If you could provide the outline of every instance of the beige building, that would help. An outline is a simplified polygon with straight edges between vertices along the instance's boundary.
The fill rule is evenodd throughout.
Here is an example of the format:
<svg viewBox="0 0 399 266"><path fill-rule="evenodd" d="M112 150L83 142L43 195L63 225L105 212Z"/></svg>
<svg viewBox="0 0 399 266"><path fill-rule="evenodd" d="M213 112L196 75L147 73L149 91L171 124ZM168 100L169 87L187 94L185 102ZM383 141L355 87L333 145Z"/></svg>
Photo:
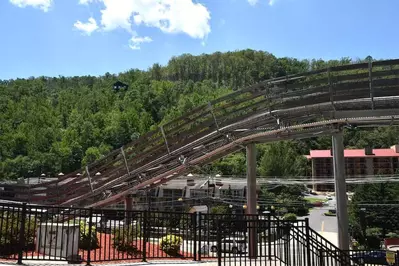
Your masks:
<svg viewBox="0 0 399 266"><path fill-rule="evenodd" d="M345 149L344 151L346 175L348 177L356 177L382 175L390 175L399 173L399 145L395 145L388 149L373 149L369 148L363 149ZM312 179L329 178L334 177L332 151L330 150L311 150L309 155L305 156L311 161L312 171ZM313 190L318 191L333 190L335 185L328 184L313 185Z"/></svg>

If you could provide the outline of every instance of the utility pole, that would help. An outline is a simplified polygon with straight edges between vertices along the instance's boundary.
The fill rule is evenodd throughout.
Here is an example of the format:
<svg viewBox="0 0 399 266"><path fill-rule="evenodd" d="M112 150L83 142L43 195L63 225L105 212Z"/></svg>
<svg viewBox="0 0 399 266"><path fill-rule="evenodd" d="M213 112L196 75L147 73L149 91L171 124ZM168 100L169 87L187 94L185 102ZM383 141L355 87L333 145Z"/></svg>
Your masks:
<svg viewBox="0 0 399 266"><path fill-rule="evenodd" d="M343 132L340 128L339 132L332 134L333 159L335 186L336 208L338 227L338 247L342 250L349 250L349 229L348 231L349 223L347 204L346 184L345 175L345 160L344 155Z"/></svg>

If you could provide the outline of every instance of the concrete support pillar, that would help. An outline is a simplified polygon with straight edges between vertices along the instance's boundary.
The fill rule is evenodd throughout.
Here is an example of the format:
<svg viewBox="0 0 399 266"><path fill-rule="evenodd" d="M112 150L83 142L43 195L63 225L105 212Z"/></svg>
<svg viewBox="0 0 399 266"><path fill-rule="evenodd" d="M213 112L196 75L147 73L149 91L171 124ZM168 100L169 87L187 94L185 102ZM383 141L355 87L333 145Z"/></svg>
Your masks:
<svg viewBox="0 0 399 266"><path fill-rule="evenodd" d="M250 215L248 219L254 219L257 212L257 202L256 179L256 147L254 143L252 143L247 145L246 149L247 163L247 214ZM249 227L248 232L249 237L249 241L248 245L249 249L249 258L257 258L257 224L254 222L248 222Z"/></svg>
<svg viewBox="0 0 399 266"><path fill-rule="evenodd" d="M390 161L390 174L394 174L395 172L393 161L393 159L391 156Z"/></svg>
<svg viewBox="0 0 399 266"><path fill-rule="evenodd" d="M350 245L349 236L349 222L347 206L346 182L345 177L345 162L344 153L343 134L342 130L337 133L333 134L332 138L333 154L334 175L335 183L335 190L337 211L338 231L338 247L343 250L349 250L349 243Z"/></svg>
<svg viewBox="0 0 399 266"><path fill-rule="evenodd" d="M374 169L373 158L371 157L367 157L366 160L366 174L369 176L373 176L374 174Z"/></svg>
<svg viewBox="0 0 399 266"><path fill-rule="evenodd" d="M312 174L312 180L313 182L316 178L316 160L318 159L313 158L312 160L311 158ZM312 188L313 191L317 191L318 190L317 185L313 183Z"/></svg>
<svg viewBox="0 0 399 266"><path fill-rule="evenodd" d="M129 195L127 196L126 196L124 200L125 210L125 224L127 224L127 225L132 223L132 219L133 203L133 197Z"/></svg>

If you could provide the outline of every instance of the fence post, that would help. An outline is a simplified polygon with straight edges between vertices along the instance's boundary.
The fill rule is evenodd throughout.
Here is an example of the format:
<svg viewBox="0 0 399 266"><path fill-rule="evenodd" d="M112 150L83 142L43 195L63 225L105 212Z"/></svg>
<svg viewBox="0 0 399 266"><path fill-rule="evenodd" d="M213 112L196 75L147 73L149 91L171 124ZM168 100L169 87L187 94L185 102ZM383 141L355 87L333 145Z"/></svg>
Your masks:
<svg viewBox="0 0 399 266"><path fill-rule="evenodd" d="M306 232L306 253L308 264L309 265L311 265L311 252L310 237L309 222L309 218L305 218Z"/></svg>
<svg viewBox="0 0 399 266"><path fill-rule="evenodd" d="M320 266L324 266L324 264L323 251L324 250L320 249L318 251L319 256L319 260Z"/></svg>
<svg viewBox="0 0 399 266"><path fill-rule="evenodd" d="M89 211L89 231L88 229L89 240L87 254L87 260L86 265L90 265L91 263L91 250L92 240L92 236L93 218L92 220L93 214L93 208L90 208Z"/></svg>
<svg viewBox="0 0 399 266"><path fill-rule="evenodd" d="M218 219L218 226L219 230L217 230L217 252L218 266L222 266L222 252L221 235L221 226L222 224L220 219Z"/></svg>
<svg viewBox="0 0 399 266"><path fill-rule="evenodd" d="M26 217L27 207L27 203L23 203L22 207L21 218L20 230L19 239L19 245L18 258L18 262L16 262L20 265L22 265L23 250L25 249L25 229Z"/></svg>
<svg viewBox="0 0 399 266"><path fill-rule="evenodd" d="M193 229L192 229L194 233L193 238L194 242L193 247L193 251L194 261L198 260L197 259L197 212L195 212L192 214L193 222Z"/></svg>
<svg viewBox="0 0 399 266"><path fill-rule="evenodd" d="M200 212L198 218L198 223L197 227L199 231L198 234L199 232L199 248L198 257L198 261L201 261L201 249L202 251L201 242L202 238L201 234L202 226L202 216Z"/></svg>
<svg viewBox="0 0 399 266"><path fill-rule="evenodd" d="M144 211L143 216L143 238L142 253L143 251L142 257L142 261L145 262L146 262L147 244L147 229L148 217L148 213L145 209Z"/></svg>
<svg viewBox="0 0 399 266"><path fill-rule="evenodd" d="M271 242L271 213L269 210L268 217L268 239L267 243L268 247L268 259L271 260L272 258L272 254L271 256L272 251ZM278 235L280 228L276 228L275 229ZM279 223L278 226L279 227Z"/></svg>

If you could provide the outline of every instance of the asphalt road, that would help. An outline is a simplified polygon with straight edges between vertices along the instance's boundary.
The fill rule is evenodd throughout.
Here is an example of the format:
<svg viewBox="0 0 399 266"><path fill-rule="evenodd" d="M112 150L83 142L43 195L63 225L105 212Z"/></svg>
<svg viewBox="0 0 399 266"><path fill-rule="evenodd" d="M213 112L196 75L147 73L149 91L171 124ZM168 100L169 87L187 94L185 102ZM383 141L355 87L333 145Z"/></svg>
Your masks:
<svg viewBox="0 0 399 266"><path fill-rule="evenodd" d="M325 216L324 213L331 209L335 207L335 199L336 198L332 197L333 199L328 201L326 205L322 207L318 208L314 208L312 209L307 217L309 218L309 224L311 228L318 232L331 232L338 233L337 219L335 216L331 217L332 216Z"/></svg>

